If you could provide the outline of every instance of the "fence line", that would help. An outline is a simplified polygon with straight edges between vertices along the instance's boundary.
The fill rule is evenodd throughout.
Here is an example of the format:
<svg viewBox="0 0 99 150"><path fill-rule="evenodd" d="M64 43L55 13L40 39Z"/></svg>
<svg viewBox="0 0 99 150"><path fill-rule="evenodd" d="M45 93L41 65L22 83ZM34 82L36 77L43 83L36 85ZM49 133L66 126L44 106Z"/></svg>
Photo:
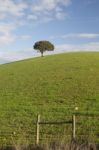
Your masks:
<svg viewBox="0 0 99 150"><path fill-rule="evenodd" d="M43 121L45 122L40 121L40 115L37 116L37 120L36 127L37 125L36 129L37 127L36 134L36 144L38 145L40 141L40 125L44 124L45 125L56 125L54 124L58 125L67 124L72 124L72 138L75 139L76 137L76 122L75 117L76 119L75 115L72 116L72 120L66 121L54 122L50 122L46 121L48 122Z"/></svg>
<svg viewBox="0 0 99 150"><path fill-rule="evenodd" d="M46 140L45 136L47 135L45 132L41 132L43 131L50 132L47 134L49 135L48 138L49 140L49 137L54 138L50 136L58 136L55 134L56 135L52 134L54 133L54 130L50 129L51 124L52 125L56 125L55 128L56 128L58 124L62 129L62 124L65 129L67 130L64 130L65 135L70 137L70 139L74 139L80 137L80 135L83 136L89 135L91 133L93 136L93 132L97 139L99 136L99 124L98 120L99 116L97 113L97 115L93 114L92 115L90 114L86 115L88 114L75 113L75 114L67 116L67 118L65 117L62 122L62 120L58 121L50 121L42 120L43 116L39 115L37 116L37 120L31 123L29 128L25 126L20 127L18 132L18 130L13 131L14 129L14 125L8 126L6 127L9 127L7 132L3 130L4 131L0 131L0 139L2 142L2 136L4 140L4 138L6 138L10 140L10 137L14 137L16 141L20 135L26 131L25 135L23 135L23 139L24 137L34 143L39 144L41 141L42 143L43 136ZM9 129L11 126L12 130L10 131ZM93 122L94 118L95 120L95 122ZM92 129L90 128L91 126L92 125ZM90 117L89 119L86 117ZM65 118L66 120L66 121L64 120ZM91 121L91 122L88 121L92 120ZM94 125L96 124L97 126ZM63 129L62 131L61 134L63 131ZM81 119L80 117L81 115ZM96 123L97 121L97 125ZM43 126L43 130L42 128ZM69 131L69 135L68 132ZM55 132L57 133L59 132ZM66 133L67 131L67 135ZM91 123L92 121L92 124ZM70 129L68 130L67 129ZM63 137L63 134L62 135Z"/></svg>

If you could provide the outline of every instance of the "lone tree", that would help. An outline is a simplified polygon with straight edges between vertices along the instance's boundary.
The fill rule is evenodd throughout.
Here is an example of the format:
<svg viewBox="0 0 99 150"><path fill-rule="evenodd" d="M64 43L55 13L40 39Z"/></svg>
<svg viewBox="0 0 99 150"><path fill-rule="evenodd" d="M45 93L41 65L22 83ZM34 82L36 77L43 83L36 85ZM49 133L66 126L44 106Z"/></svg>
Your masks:
<svg viewBox="0 0 99 150"><path fill-rule="evenodd" d="M42 58L43 57L43 53L46 51L53 51L54 49L54 45L48 41L39 41L35 43L33 47L35 50L39 50L41 54Z"/></svg>

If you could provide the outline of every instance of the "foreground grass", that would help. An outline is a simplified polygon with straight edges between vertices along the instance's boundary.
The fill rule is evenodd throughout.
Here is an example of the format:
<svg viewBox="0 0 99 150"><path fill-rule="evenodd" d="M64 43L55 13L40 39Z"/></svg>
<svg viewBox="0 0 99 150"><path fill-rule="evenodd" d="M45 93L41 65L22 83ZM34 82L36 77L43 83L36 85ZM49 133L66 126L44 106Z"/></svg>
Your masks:
<svg viewBox="0 0 99 150"><path fill-rule="evenodd" d="M89 143L88 141L84 141L81 143L76 142L78 141L72 141L68 143L64 143L64 144L60 142L59 143L57 142L53 142L49 144L35 145L18 145L8 146L4 146L0 147L0 150L99 150L99 146L97 143L97 145L93 143Z"/></svg>
<svg viewBox="0 0 99 150"><path fill-rule="evenodd" d="M32 123L36 120L37 114L41 114L42 120L49 120L53 121L71 119L71 115L75 112L74 108L77 106L79 108L78 112L82 114L92 114L99 115L99 53L66 53L68 54L63 54L51 56L47 56L42 58L36 58L28 60L12 63L10 64L0 65L0 134L1 136L0 143L8 143L20 139L27 142L27 139L33 143L33 137L35 140L35 128ZM52 132L56 136L60 136L60 134L71 134L69 127L64 125L63 127L52 126L52 129L48 126L43 128L42 133L44 129L45 134L44 138L46 138L46 135L51 136ZM99 136L99 124L98 119L94 119L96 120L86 118L82 119L81 117L77 119L82 121L86 130L90 132L90 127L95 127L95 134L97 134L97 139ZM78 132L79 135L81 127ZM10 134L13 133L13 136Z"/></svg>

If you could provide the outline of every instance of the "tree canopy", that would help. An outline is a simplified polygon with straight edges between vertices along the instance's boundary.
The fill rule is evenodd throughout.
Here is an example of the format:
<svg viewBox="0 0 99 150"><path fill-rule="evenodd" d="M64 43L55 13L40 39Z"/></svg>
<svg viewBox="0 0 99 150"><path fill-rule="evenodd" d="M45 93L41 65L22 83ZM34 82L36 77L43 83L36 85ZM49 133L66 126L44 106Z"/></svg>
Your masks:
<svg viewBox="0 0 99 150"><path fill-rule="evenodd" d="M54 46L51 42L47 41L39 41L35 43L33 47L35 50L39 50L41 54L42 58L43 57L43 53L46 51L53 51L54 50Z"/></svg>

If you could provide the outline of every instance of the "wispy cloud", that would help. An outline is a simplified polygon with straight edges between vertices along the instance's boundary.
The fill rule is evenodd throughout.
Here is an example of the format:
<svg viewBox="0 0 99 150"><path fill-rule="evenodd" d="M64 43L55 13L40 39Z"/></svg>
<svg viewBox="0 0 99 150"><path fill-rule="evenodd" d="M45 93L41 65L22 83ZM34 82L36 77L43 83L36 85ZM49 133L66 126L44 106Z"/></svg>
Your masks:
<svg viewBox="0 0 99 150"><path fill-rule="evenodd" d="M61 20L63 20L68 17L68 13L67 15L66 12L62 11L64 10L62 9L58 7L57 7L55 11L56 19Z"/></svg>
<svg viewBox="0 0 99 150"><path fill-rule="evenodd" d="M31 39L31 36L29 35L22 35L16 38L23 40L27 40Z"/></svg>
<svg viewBox="0 0 99 150"><path fill-rule="evenodd" d="M5 51L1 51L0 54L0 61L1 65L3 63L9 62L16 61L28 58L40 56L40 53L37 53L35 50L34 52L32 48L27 48L27 49L15 51L11 50Z"/></svg>
<svg viewBox="0 0 99 150"><path fill-rule="evenodd" d="M1 36L0 37L0 45L3 45L11 43L15 41L16 38L17 37L11 34L6 34Z"/></svg>
<svg viewBox="0 0 99 150"><path fill-rule="evenodd" d="M0 33L7 34L16 28L16 24L10 23L0 23Z"/></svg>
<svg viewBox="0 0 99 150"><path fill-rule="evenodd" d="M16 3L15 1L11 0L0 0L0 18L3 19L9 15L14 16L18 16L19 17L24 15L24 8L25 10L27 8L27 4L23 2L20 2Z"/></svg>
<svg viewBox="0 0 99 150"><path fill-rule="evenodd" d="M28 40L32 37L29 35L20 35L20 36L13 34L13 31L19 27L20 25L21 27L21 25L14 23L1 23L0 26L0 45L11 44L11 43L16 41L17 40Z"/></svg>
<svg viewBox="0 0 99 150"><path fill-rule="evenodd" d="M90 43L82 44L65 44L57 45L56 47L56 51L60 52L64 52L77 51L99 51L99 42L88 42Z"/></svg>
<svg viewBox="0 0 99 150"><path fill-rule="evenodd" d="M22 1L24 0L19 1L19 0L18 1L12 0L0 0L0 20L7 19L5 18L12 17L17 17L17 19L21 17L26 16L27 19L37 20L38 17L38 21L39 20L41 16L41 20L44 16L45 19L46 16L49 17L53 16L54 18L56 15L56 19L60 19L60 17L65 18L65 12L63 8L64 5L64 8L70 5L71 4L71 0L31 0L31 1L30 5L28 1Z"/></svg>
<svg viewBox="0 0 99 150"><path fill-rule="evenodd" d="M38 11L39 12L44 11L48 11L53 10L60 6L60 5L64 5L67 6L71 4L71 0L37 0L36 2L35 0L33 7L32 6L33 11Z"/></svg>
<svg viewBox="0 0 99 150"><path fill-rule="evenodd" d="M32 8L32 11L39 19L43 17L46 18L52 18L60 20L67 18L67 13L64 11L63 6L66 7L70 5L71 4L71 0L36 0L38 1L34 1Z"/></svg>
<svg viewBox="0 0 99 150"><path fill-rule="evenodd" d="M63 7L64 5L64 8L70 5L71 4L71 0L33 0L29 1L17 0L18 1L12 0L0 0L0 37L0 45L7 44L9 44L15 41L17 37L17 36L14 31L15 31L21 26L30 26L31 24L35 24L44 23L52 21L56 19L58 20L62 20L66 18L68 16L64 10ZM28 36L23 36L23 35L19 38L25 40L31 38ZM30 2L32 3L29 3Z"/></svg>
<svg viewBox="0 0 99 150"><path fill-rule="evenodd" d="M28 20L37 21L38 19L37 15L29 14L27 17Z"/></svg>
<svg viewBox="0 0 99 150"><path fill-rule="evenodd" d="M72 38L87 38L91 39L98 38L99 36L98 32L97 34L95 33L68 33L70 34L66 34L58 36L53 36L49 38L54 39L59 39Z"/></svg>
<svg viewBox="0 0 99 150"><path fill-rule="evenodd" d="M0 23L0 45L7 44L12 42L16 39L16 35L13 35L12 32L15 28L16 30L16 24L8 23Z"/></svg>

